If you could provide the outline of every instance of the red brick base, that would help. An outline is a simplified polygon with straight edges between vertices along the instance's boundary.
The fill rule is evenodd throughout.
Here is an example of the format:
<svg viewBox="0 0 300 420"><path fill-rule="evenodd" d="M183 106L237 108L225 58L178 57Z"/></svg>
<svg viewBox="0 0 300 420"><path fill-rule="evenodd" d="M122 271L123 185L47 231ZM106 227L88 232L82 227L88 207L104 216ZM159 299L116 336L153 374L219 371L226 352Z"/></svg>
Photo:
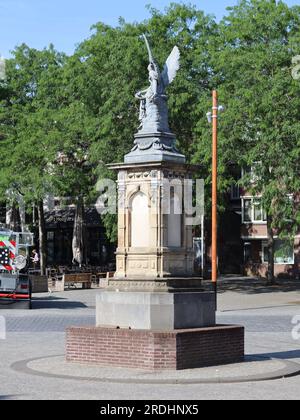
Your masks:
<svg viewBox="0 0 300 420"><path fill-rule="evenodd" d="M147 370L178 370L196 368L240 362L244 359L244 328L239 326L215 326L217 327L188 330L176 330L169 332L138 330L124 330L107 328L85 327L67 328L66 359L70 362L93 364L116 367L131 368Z"/></svg>

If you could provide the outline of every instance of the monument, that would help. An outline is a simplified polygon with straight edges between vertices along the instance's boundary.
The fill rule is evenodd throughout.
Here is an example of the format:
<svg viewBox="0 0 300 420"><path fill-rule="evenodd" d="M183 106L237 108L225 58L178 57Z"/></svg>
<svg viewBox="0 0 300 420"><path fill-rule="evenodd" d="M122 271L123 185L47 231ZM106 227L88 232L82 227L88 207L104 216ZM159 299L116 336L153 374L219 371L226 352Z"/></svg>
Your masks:
<svg viewBox="0 0 300 420"><path fill-rule="evenodd" d="M180 67L180 50L175 46L161 72L151 50L148 39L144 36L149 56L149 88L137 93L136 97L140 102L140 124L131 152L125 156L123 163L110 165L110 169L118 171L118 246L116 254L116 271L107 288L99 293L96 300L96 327L86 328L69 328L67 338L67 361L82 361L116 366L149 369L182 369L240 361L244 354L244 329L237 326L216 326L215 293L202 290L201 279L194 276L193 226L188 222L188 216L184 207L187 191L183 186L191 182L195 168L187 164L185 157L176 149L176 138L169 126L166 89L174 79Z"/></svg>

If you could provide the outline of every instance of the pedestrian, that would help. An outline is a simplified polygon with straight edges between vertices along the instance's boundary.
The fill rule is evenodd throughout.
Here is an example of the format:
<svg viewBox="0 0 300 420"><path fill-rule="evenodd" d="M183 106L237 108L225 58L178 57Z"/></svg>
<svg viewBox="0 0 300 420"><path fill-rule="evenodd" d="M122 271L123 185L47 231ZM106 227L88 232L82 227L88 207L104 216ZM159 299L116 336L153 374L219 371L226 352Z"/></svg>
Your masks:
<svg viewBox="0 0 300 420"><path fill-rule="evenodd" d="M32 259L34 269L36 269L39 262L39 256L38 252L34 249L32 252L32 254L31 261Z"/></svg>

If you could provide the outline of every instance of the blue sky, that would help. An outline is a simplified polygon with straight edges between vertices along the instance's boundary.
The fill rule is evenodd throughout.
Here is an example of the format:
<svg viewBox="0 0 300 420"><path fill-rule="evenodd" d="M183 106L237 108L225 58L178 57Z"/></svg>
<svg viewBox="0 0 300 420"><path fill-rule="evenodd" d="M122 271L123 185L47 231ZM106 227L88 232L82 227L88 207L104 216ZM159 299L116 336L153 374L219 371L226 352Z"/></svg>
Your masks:
<svg viewBox="0 0 300 420"><path fill-rule="evenodd" d="M41 49L52 42L58 50L64 51L69 54L73 52L76 44L89 36L91 24L101 21L116 26L120 15L130 22L143 20L149 16L148 12L145 6L149 4L161 10L170 4L170 0L0 0L0 56L9 57L9 51L24 41L32 47ZM224 15L227 6L236 4L237 0L193 0L180 2L194 4L199 8L220 18ZM300 0L285 0L289 5L300 4Z"/></svg>

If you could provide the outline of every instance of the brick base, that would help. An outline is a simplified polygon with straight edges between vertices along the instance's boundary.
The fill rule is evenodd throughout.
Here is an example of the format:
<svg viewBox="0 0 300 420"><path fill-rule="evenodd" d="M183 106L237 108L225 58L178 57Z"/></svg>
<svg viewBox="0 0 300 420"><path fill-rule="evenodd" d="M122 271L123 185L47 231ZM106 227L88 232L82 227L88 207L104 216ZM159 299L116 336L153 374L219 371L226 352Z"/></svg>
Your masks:
<svg viewBox="0 0 300 420"><path fill-rule="evenodd" d="M180 370L240 362L244 359L244 328L239 326L216 326L216 327L187 330L175 330L170 332L139 330L126 330L96 327L74 327L67 329L66 357L69 362L93 364L116 367L150 370Z"/></svg>

